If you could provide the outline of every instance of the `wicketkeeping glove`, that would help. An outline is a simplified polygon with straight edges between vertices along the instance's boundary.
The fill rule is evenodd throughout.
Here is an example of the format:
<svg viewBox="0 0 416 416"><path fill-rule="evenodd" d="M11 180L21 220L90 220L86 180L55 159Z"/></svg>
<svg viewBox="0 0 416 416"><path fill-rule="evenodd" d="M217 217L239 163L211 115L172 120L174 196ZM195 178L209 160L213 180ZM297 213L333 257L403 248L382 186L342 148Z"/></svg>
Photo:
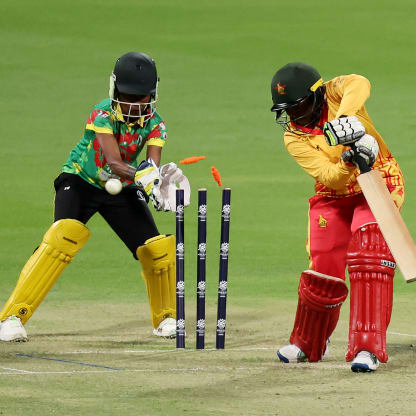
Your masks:
<svg viewBox="0 0 416 416"><path fill-rule="evenodd" d="M142 161L138 167L134 179L134 183L145 191L147 195L151 195L154 184L160 181L159 170L157 166L153 160L150 158L146 161Z"/></svg>
<svg viewBox="0 0 416 416"><path fill-rule="evenodd" d="M360 159L364 161L366 166L370 167L374 164L378 154L379 148L378 142L376 140L373 136L366 134L354 143L353 149L346 151L342 153L341 157L344 162L348 162L353 163L361 169L361 163Z"/></svg>
<svg viewBox="0 0 416 416"><path fill-rule="evenodd" d="M160 210L176 212L176 189L184 189L184 205L187 206L190 204L190 185L188 180L181 170L175 163L171 162L160 167L160 173L161 180L160 187L160 192L162 200L162 206Z"/></svg>
<svg viewBox="0 0 416 416"><path fill-rule="evenodd" d="M157 211L162 211L163 209L163 199L161 194L160 187L161 182L158 180L156 180L149 196L150 200L151 200L154 207Z"/></svg>
<svg viewBox="0 0 416 416"><path fill-rule="evenodd" d="M350 116L348 117L342 117L334 120L330 122L326 122L324 126L323 132L327 142L330 146L341 145L347 145L355 142L361 137L365 134L365 129L361 122L354 116Z"/></svg>

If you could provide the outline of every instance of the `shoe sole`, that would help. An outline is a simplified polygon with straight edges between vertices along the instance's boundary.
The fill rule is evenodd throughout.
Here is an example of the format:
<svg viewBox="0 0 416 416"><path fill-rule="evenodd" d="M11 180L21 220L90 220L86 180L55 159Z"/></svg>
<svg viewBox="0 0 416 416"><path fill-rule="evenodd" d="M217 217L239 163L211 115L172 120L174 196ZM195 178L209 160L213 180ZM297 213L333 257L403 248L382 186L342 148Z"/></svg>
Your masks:
<svg viewBox="0 0 416 416"><path fill-rule="evenodd" d="M0 341L5 342L28 342L29 340L28 338L22 337L18 337L16 338L5 340L3 339Z"/></svg>
<svg viewBox="0 0 416 416"><path fill-rule="evenodd" d="M377 369L370 369L368 365L364 364L354 364L351 366L351 370L354 372L373 372Z"/></svg>
<svg viewBox="0 0 416 416"><path fill-rule="evenodd" d="M176 332L173 334L166 335L160 334L156 332L153 332L153 335L161 338L172 339L176 338Z"/></svg>
<svg viewBox="0 0 416 416"><path fill-rule="evenodd" d="M290 360L281 354L279 350L277 351L277 355L280 361L286 364L293 363L302 363L307 362L307 359L300 359Z"/></svg>

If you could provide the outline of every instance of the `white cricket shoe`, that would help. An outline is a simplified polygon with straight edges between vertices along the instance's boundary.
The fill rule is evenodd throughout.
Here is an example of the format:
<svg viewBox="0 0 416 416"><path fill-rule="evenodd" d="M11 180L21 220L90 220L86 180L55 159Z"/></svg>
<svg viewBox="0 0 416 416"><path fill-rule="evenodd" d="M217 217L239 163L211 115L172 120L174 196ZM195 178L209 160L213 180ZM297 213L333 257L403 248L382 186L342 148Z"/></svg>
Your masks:
<svg viewBox="0 0 416 416"><path fill-rule="evenodd" d="M379 361L375 355L368 351L360 351L356 356L352 362L351 367L352 372L372 372L376 370L379 366Z"/></svg>
<svg viewBox="0 0 416 416"><path fill-rule="evenodd" d="M20 341L25 342L28 340L27 333L19 318L13 315L9 317L1 323L0 332L0 341L14 341L18 342Z"/></svg>
<svg viewBox="0 0 416 416"><path fill-rule="evenodd" d="M296 363L303 362L307 361L308 358L302 350L294 344L290 344L281 348L277 351L277 355L280 360L281 361L285 363Z"/></svg>
<svg viewBox="0 0 416 416"><path fill-rule="evenodd" d="M304 362L308 361L308 358L304 352L298 347L294 344L290 344L281 348L277 351L277 355L280 360L285 363L295 363ZM329 354L329 348L330 340L328 339L326 344L326 348L323 355L322 360L326 359Z"/></svg>
<svg viewBox="0 0 416 416"><path fill-rule="evenodd" d="M166 318L159 324L158 328L153 329L153 335L161 337L170 338L175 338L176 336L176 320L172 318Z"/></svg>

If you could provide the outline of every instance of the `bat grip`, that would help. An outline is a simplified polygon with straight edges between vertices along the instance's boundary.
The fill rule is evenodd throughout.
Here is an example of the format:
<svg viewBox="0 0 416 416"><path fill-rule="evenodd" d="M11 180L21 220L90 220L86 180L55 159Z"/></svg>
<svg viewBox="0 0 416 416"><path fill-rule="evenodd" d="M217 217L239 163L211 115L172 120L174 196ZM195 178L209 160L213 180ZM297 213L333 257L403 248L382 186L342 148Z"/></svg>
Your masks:
<svg viewBox="0 0 416 416"><path fill-rule="evenodd" d="M354 152L354 160L358 166L360 171L360 173L366 173L371 171L371 167L368 166L365 160L365 159L360 156L359 156L355 143L351 143L350 146L351 148Z"/></svg>

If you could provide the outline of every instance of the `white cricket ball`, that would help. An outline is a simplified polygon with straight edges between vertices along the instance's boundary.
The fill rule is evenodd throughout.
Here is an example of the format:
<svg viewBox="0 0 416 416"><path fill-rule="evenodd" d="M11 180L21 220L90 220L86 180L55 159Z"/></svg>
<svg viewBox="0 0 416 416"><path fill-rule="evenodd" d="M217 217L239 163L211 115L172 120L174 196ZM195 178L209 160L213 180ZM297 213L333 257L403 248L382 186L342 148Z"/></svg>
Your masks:
<svg viewBox="0 0 416 416"><path fill-rule="evenodd" d="M116 195L120 193L122 189L122 184L120 180L119 179L111 178L105 184L105 188L108 193L112 195Z"/></svg>

